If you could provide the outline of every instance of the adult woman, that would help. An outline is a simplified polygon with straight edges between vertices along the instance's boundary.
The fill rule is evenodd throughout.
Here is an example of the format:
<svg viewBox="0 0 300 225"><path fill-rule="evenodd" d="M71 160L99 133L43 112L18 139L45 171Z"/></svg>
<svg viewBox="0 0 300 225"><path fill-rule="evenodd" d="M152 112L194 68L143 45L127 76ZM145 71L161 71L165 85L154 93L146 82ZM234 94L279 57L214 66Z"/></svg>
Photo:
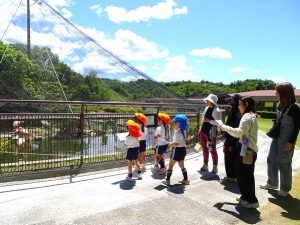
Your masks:
<svg viewBox="0 0 300 225"><path fill-rule="evenodd" d="M240 143L238 138L234 137L227 133L224 134L225 140L223 148L224 153L224 157L226 176L221 180L221 184L228 180L229 181L235 181L236 179L236 163L241 147L241 143ZM225 124L234 128L240 127L239 126L241 116L240 112L238 108L239 104L239 101L242 97L238 94L233 95L233 96L226 100L231 107Z"/></svg>
<svg viewBox="0 0 300 225"><path fill-rule="evenodd" d="M292 167L291 165L295 147L295 143L299 132L300 115L300 111L299 106L295 104L296 100L295 96L294 89L291 83L281 83L276 85L275 89L277 97L279 101L277 111L278 113L277 118L280 119L280 133L278 138L272 140L267 160L268 168L268 179L266 184L259 186L263 189L277 189L279 184L278 179L278 174L280 171L280 188L278 192L278 196L286 197L291 189L292 183Z"/></svg>
<svg viewBox="0 0 300 225"><path fill-rule="evenodd" d="M216 127L211 122L215 120L221 120L221 112L217 105L218 98L216 95L210 94L203 100L207 103L207 107L204 110L204 111L202 115L202 121L201 119L202 124L199 131L198 135L199 135L200 142L203 152L203 166L201 167L201 171L207 171L208 169L209 152L210 152L212 157L213 163L213 167L212 172L217 174L218 170L218 155L216 149Z"/></svg>
<svg viewBox="0 0 300 225"><path fill-rule="evenodd" d="M254 100L250 97L244 97L239 100L239 109L242 116L240 123L238 128L234 128L227 125L220 124L221 130L227 132L231 135L235 137L239 137L240 142L246 147L241 149L240 156L237 161L236 168L236 176L238 185L241 192L241 197L236 199L241 203L242 206L249 208L258 208L259 204L257 198L255 194L255 184L254 173L255 163L257 156L258 147L257 146L257 141L258 125L256 115L256 109Z"/></svg>

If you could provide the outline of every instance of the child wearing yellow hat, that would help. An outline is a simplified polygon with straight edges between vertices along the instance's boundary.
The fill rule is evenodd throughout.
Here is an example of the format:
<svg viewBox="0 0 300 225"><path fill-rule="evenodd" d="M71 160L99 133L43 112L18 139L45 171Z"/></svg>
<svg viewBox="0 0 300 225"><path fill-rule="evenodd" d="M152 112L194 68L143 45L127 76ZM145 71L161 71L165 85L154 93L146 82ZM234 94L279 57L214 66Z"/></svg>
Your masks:
<svg viewBox="0 0 300 225"><path fill-rule="evenodd" d="M145 164L146 166L146 159L145 155L146 147L146 141L148 133L147 128L147 118L144 114L140 113L135 113L135 117L137 121L138 124L140 124L140 131L141 135L139 139L139 144L140 144L138 157L139 161L140 162L142 166L142 170L145 171L146 169Z"/></svg>
<svg viewBox="0 0 300 225"><path fill-rule="evenodd" d="M140 180L142 177L141 171L138 160L139 142L139 137L141 136L140 129L139 125L135 122L132 120L128 120L127 123L127 127L129 134L126 138L124 144L127 149L126 155L126 159L128 163L128 174L125 180L132 181L132 166L134 160L136 167L138 171L138 175L137 176Z"/></svg>
<svg viewBox="0 0 300 225"><path fill-rule="evenodd" d="M170 117L168 114L162 113L158 113L157 118L158 116L158 125L159 125L156 129L154 133L154 137L155 141L154 142L158 144L155 148L155 152L154 156L155 160L155 166L154 168L159 172L157 173L161 174L165 173L166 169L164 156L168 148L169 134L169 128L168 126L170 122Z"/></svg>

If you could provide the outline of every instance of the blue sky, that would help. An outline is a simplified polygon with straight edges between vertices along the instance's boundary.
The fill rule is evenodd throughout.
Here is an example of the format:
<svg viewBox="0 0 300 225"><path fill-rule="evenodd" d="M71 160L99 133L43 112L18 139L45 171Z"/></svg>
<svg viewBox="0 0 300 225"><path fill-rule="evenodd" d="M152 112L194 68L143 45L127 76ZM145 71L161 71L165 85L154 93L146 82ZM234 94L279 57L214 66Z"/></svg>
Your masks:
<svg viewBox="0 0 300 225"><path fill-rule="evenodd" d="M300 75L300 1L296 0L151 0L144 1L135 0L45 0L74 24L97 41L105 48L111 51L155 79L161 81L191 80L196 81L206 80L214 82L222 82L226 84L237 80L252 79L270 79L276 82L290 81L299 89L300 85L299 73ZM4 4L5 0L0 0L0 6Z"/></svg>

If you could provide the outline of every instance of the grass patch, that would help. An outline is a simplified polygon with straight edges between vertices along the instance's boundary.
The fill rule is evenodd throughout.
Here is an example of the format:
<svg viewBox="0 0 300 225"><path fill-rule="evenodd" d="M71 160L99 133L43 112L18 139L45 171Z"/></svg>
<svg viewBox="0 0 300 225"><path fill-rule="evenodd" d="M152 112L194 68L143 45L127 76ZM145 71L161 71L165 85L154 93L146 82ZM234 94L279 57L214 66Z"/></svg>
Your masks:
<svg viewBox="0 0 300 225"><path fill-rule="evenodd" d="M281 224L299 225L300 223L300 171L293 178L293 186L289 196L285 198L277 197L276 192L274 192L273 197L269 198L270 203L269 203L260 210L261 214L261 221L257 224L274 224L283 225Z"/></svg>
<svg viewBox="0 0 300 225"><path fill-rule="evenodd" d="M258 120L258 124L259 130L266 132L271 128L273 123L272 120L273 119L263 118L259 118ZM300 148L300 141L299 134L296 142L297 149L298 148Z"/></svg>

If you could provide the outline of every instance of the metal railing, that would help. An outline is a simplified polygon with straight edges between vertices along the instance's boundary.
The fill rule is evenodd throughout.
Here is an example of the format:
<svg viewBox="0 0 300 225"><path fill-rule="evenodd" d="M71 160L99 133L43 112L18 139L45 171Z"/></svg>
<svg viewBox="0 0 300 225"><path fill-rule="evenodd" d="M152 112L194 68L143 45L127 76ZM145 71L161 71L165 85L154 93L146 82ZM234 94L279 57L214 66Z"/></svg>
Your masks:
<svg viewBox="0 0 300 225"><path fill-rule="evenodd" d="M101 102L72 102L13 100L0 100L0 105L3 110L7 104L12 110L15 105L27 112L0 113L0 176L4 177L22 174L28 174L52 171L76 169L86 167L91 167L97 165L99 169L106 168L124 160L125 157L123 144L117 137L117 133L127 132L126 123L127 119L134 119L134 114L135 110L141 110L149 117L149 122L147 144L148 149L146 153L148 156L153 154L152 145L152 140L154 131L156 124L156 116L157 112L166 112L173 116L177 113L185 113L189 119L189 129L187 133L187 145L192 145L197 142L197 133L199 126L201 109L203 110L204 105L180 104L131 103ZM133 112L123 113L94 112L95 106L100 107L105 106L125 108ZM73 113L43 113L43 111L58 111L57 109L67 108L71 105ZM29 110L42 112L28 112ZM88 107L94 107L90 111Z"/></svg>

